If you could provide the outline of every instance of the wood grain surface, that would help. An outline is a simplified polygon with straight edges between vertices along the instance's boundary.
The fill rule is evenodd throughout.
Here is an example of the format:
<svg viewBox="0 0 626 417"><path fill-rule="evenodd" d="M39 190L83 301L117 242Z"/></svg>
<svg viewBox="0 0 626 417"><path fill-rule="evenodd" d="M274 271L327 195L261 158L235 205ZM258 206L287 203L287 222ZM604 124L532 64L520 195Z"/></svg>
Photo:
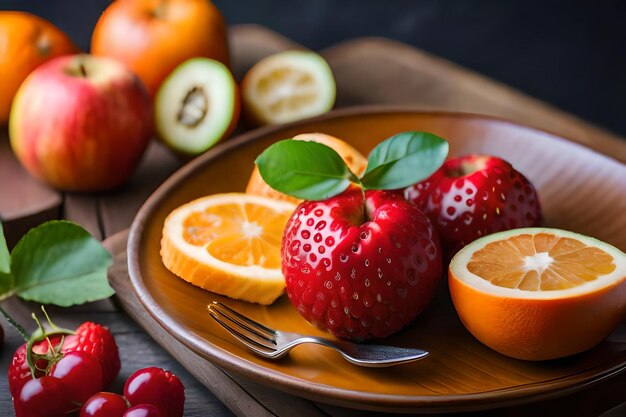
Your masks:
<svg viewBox="0 0 626 417"><path fill-rule="evenodd" d="M410 104L426 108L441 108L497 115L556 132L626 162L626 145L622 139L503 85L441 59L396 42L379 39L356 39L322 51L335 73L338 88L337 107L359 104ZM61 194L46 187L26 174L15 160L8 146L6 130L0 129L0 218L5 224L9 241L13 242L30 227L50 218L62 217L78 221L98 237L104 238L127 227L144 200L158 184L183 163L157 143L153 144L129 184L118 191L101 195ZM99 302L74 309L56 311L66 323L77 324L88 317L113 326L123 351L128 350L125 361L126 372L137 364L153 364L185 372L122 312L109 303L104 312ZM230 34L233 71L239 79L252 64L262 57L282 50L301 47L279 35L253 24L232 27ZM571 415L595 415L616 398L626 398L626 378L618 377L585 392L584 396L572 396L551 408L550 403L540 403L524 410L540 415L548 409ZM228 411L213 396L188 376L184 383L196 393L188 397L186 416L225 415ZM9 342L2 352L0 375L0 416L13 415L5 384L7 358L20 340L9 329L7 338ZM283 404L283 396L261 387L260 391L242 383L242 389L264 404ZM316 407L326 414L352 416L360 413L328 406ZM500 411L480 415L526 415L522 412ZM11 301L10 307L32 309L36 306ZM144 355L137 363L132 352L140 346ZM228 408L236 409L237 398L225 398ZM240 415L256 415L252 413L236 412Z"/></svg>
<svg viewBox="0 0 626 417"><path fill-rule="evenodd" d="M377 38L350 40L322 52L332 68L338 84L337 105L341 107L352 105L389 103L417 105L425 109L435 109L493 115L552 132L588 146L622 161L626 161L626 148L622 139L582 120L511 88L463 68L441 58L392 40Z"/></svg>
<svg viewBox="0 0 626 417"><path fill-rule="evenodd" d="M23 235L27 230L47 220L59 218L62 199L61 194L49 188L29 175L15 158L10 148L6 132L0 125L0 219L4 225L7 242L10 246L14 245L19 237Z"/></svg>

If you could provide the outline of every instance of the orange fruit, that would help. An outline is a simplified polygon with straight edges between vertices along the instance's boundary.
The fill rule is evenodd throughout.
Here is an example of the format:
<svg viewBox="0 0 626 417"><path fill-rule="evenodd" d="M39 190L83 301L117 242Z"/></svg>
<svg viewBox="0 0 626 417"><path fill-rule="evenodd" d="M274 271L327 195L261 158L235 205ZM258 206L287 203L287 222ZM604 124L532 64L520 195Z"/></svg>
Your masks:
<svg viewBox="0 0 626 417"><path fill-rule="evenodd" d="M228 65L229 55L225 20L216 7L209 0L126 0L112 2L104 12L95 26L91 43L91 52L96 55L113 57L123 62L131 68L145 84L153 96L164 78L181 63L192 57L204 57L214 59Z"/></svg>
<svg viewBox="0 0 626 417"><path fill-rule="evenodd" d="M12 101L15 94L24 79L37 67L48 60L57 56L77 53L80 51L65 34L51 23L46 20L26 12L10 11L0 11L0 125L6 124L8 120Z"/></svg>
<svg viewBox="0 0 626 417"><path fill-rule="evenodd" d="M323 144L332 148L342 157L353 173L359 176L364 172L367 166L367 159L356 149L344 141L335 137L321 133L307 133L298 135L292 139L296 140L313 141ZM249 194L261 195L273 198L292 202L296 204L300 203L302 200L284 194L271 188L262 178L257 166L255 166L250 178L245 192Z"/></svg>
<svg viewBox="0 0 626 417"><path fill-rule="evenodd" d="M322 114L330 110L334 105L336 94L336 85L331 69L325 60L319 55L313 52L301 51L286 51L265 58L255 64L246 74L242 82L242 92L244 107L247 116L251 121L261 125L286 123Z"/></svg>
<svg viewBox="0 0 626 417"><path fill-rule="evenodd" d="M280 248L283 231L289 217L295 208L293 204L264 197L238 193L214 194L195 200L176 209L166 217L163 229L160 254L165 267L181 278L201 288L236 299L263 304L270 304L283 293L285 284L281 271L281 261Z"/></svg>
<svg viewBox="0 0 626 417"><path fill-rule="evenodd" d="M528 228L511 230L486 236L471 243L455 255L449 266L449 289L455 307L465 327L481 342L504 355L527 360L543 360L563 357L584 351L600 343L622 320L626 303L626 255L615 247L592 238L563 230L543 228Z"/></svg>

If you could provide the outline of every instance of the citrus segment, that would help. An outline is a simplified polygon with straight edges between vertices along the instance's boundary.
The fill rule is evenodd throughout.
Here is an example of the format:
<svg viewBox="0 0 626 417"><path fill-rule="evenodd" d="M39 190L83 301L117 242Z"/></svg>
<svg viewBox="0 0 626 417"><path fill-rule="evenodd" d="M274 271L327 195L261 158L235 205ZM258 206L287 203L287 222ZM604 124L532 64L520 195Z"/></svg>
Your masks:
<svg viewBox="0 0 626 417"><path fill-rule="evenodd" d="M612 256L599 248L587 246L579 240L545 233L539 233L535 235L525 234L513 236L507 239L489 243L474 253L467 267L470 272L485 279L498 286L531 291L547 291L571 288L596 279L601 275L609 274L615 270L615 264Z"/></svg>
<svg viewBox="0 0 626 417"><path fill-rule="evenodd" d="M258 62L248 71L242 83L242 90L245 107L250 118L261 124L274 124L285 123L321 114L331 109L335 100L336 88L331 69L323 58L314 52L298 51L286 51L268 57Z"/></svg>
<svg viewBox="0 0 626 417"><path fill-rule="evenodd" d="M481 342L499 352L519 359L542 360L563 357L584 351L600 343L623 319L626 306L626 255L615 247L592 238L563 230L542 228L528 228L497 233L478 239L456 254L449 266L449 287L453 303L465 327Z"/></svg>
<svg viewBox="0 0 626 417"><path fill-rule="evenodd" d="M270 305L283 292L284 282L280 269L280 247L283 229L295 206L291 203L278 201L264 197L235 193L213 195L195 200L174 210L165 220L161 245L161 255L163 263L170 271L187 281L202 288L233 298Z"/></svg>

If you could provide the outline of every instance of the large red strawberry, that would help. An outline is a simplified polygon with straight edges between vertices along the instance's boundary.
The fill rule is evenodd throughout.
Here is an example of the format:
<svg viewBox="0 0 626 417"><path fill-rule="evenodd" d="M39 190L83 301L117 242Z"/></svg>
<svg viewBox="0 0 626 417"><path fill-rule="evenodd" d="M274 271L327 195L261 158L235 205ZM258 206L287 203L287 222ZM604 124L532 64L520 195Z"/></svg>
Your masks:
<svg viewBox="0 0 626 417"><path fill-rule="evenodd" d="M298 206L285 228L282 244L282 272L285 277L288 296L295 307L307 320L339 337L357 340L386 336L396 332L412 321L430 303L441 276L442 268L440 245L427 217L399 194L381 191L367 191L364 199L362 190L355 187L337 196L321 201L306 201Z"/></svg>
<svg viewBox="0 0 626 417"><path fill-rule="evenodd" d="M38 378L49 372L56 362L60 360L64 354L77 351L85 352L94 356L102 366L103 376L102 386L106 387L113 381L119 372L121 365L117 346L113 337L107 328L93 322L84 322L73 332L61 329L52 330L49 334L49 341L43 337L36 338L32 350L36 358L36 367L35 374ZM22 387L33 377L27 360L27 343L17 349L8 370L9 388L13 397L17 397ZM54 348L54 353L49 348L50 344Z"/></svg>
<svg viewBox="0 0 626 417"><path fill-rule="evenodd" d="M440 169L427 179L405 189L405 197L417 205L432 221L439 234L445 252L450 256L467 244L482 236L503 230L541 225L542 216L537 192L527 178L513 168L510 163L494 156L476 155L468 155L447 160Z"/></svg>
<svg viewBox="0 0 626 417"><path fill-rule="evenodd" d="M370 152L366 171L359 177L353 173L338 154L330 148L315 142L284 140L271 145L255 161L265 182L277 191L306 200L298 206L290 218L284 231L281 248L281 268L286 281L287 294L295 307L308 321L340 337L359 341L389 335L398 331L412 321L431 301L442 273L442 256L439 241L427 217L398 192L382 191L402 189L428 177L440 167L449 151L447 142L433 134L422 132L402 132L383 141Z"/></svg>

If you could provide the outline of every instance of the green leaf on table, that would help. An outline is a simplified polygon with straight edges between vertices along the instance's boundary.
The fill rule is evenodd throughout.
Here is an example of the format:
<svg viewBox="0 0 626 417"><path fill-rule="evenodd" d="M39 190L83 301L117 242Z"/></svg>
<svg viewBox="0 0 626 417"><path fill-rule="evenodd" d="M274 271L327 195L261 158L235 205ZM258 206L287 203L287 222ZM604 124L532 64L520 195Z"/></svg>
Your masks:
<svg viewBox="0 0 626 417"><path fill-rule="evenodd" d="M369 155L367 168L361 180L363 186L367 189L397 189L406 187L429 177L443 164L448 153L448 142L433 134L425 132L405 132L390 137L375 147Z"/></svg>
<svg viewBox="0 0 626 417"><path fill-rule="evenodd" d="M274 189L290 196L308 200L322 200L338 194L347 189L351 182L358 182L358 180L337 152L331 148L316 142L303 141L287 139L273 144L257 157L255 162L264 181Z"/></svg>
<svg viewBox="0 0 626 417"><path fill-rule="evenodd" d="M11 255L11 265L15 283L14 292L23 299L62 306L68 306L93 301L111 296L115 292L108 284L107 271L112 262L112 257L101 244L79 225L66 221L51 221L32 229L18 242Z"/></svg>

